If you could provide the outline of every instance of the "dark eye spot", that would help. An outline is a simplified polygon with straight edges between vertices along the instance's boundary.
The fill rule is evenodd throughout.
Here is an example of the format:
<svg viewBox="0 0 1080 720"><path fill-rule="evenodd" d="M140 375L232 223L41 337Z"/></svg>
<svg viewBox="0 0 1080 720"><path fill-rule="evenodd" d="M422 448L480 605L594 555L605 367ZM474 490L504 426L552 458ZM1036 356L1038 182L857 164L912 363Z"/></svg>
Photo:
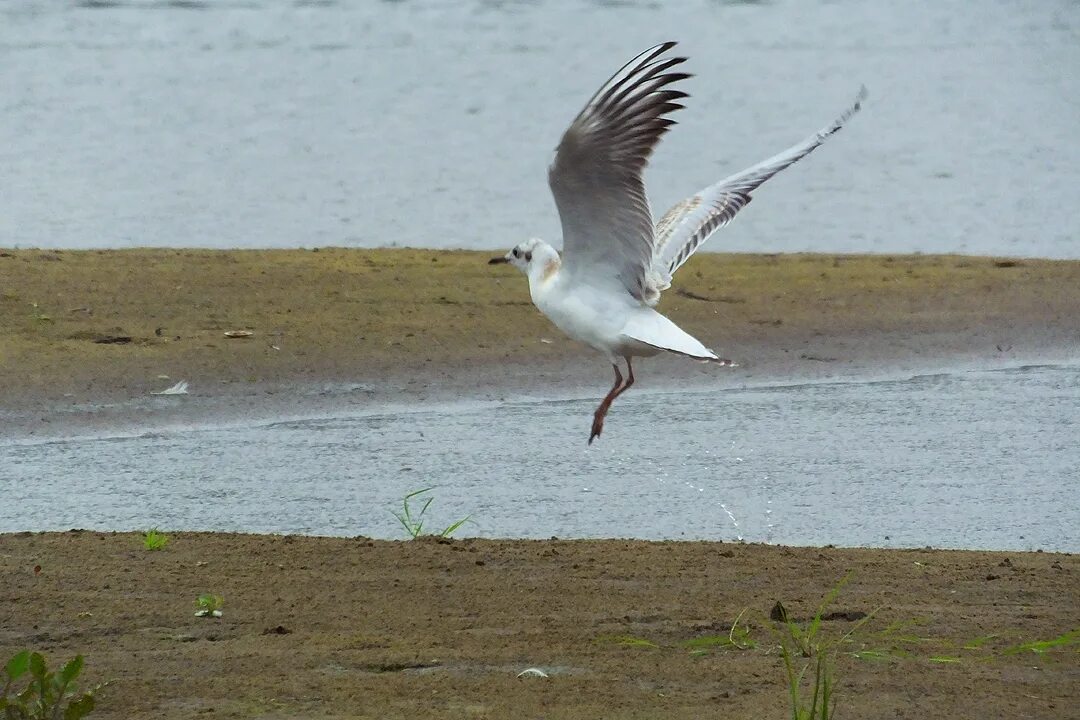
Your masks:
<svg viewBox="0 0 1080 720"><path fill-rule="evenodd" d="M513 257L518 257L520 256L520 252L518 248L514 248L512 252Z"/></svg>
<svg viewBox="0 0 1080 720"><path fill-rule="evenodd" d="M525 255L525 259L527 262L531 261L532 255L532 253L531 252L527 252Z"/></svg>

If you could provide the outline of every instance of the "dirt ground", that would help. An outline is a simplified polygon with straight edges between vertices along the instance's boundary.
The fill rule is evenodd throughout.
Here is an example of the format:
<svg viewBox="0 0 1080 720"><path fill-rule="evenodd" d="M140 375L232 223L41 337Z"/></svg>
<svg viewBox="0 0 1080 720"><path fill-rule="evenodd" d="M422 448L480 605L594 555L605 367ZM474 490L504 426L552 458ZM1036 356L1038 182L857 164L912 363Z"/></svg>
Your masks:
<svg viewBox="0 0 1080 720"><path fill-rule="evenodd" d="M148 394L180 379L215 390L330 380L369 381L380 387L443 386L456 393L511 370L541 368L559 375L567 357L584 355L594 360L589 381L605 391L610 370L600 356L565 339L530 303L526 280L513 268L487 266L488 252L330 249L221 251L184 249L81 251L0 250L0 383L6 403L105 401ZM748 369L765 362L784 375L805 368L838 368L854 356L878 360L973 351L981 357L1019 355L1046 347L1080 347L1080 262L939 256L702 255L693 258L666 293L659 309L722 354ZM250 330L250 337L229 339L225 331Z"/></svg>
<svg viewBox="0 0 1080 720"><path fill-rule="evenodd" d="M93 717L108 718L785 718L791 713L771 610L779 599L795 621L806 622L832 587L850 573L818 637L834 641L857 629L834 649L838 718L1075 718L1080 702L1080 639L1076 635L1080 602L1080 556L1044 553L798 548L693 542L422 540L397 542L303 537L175 533L162 551L145 551L140 535L74 531L66 533L0 535L0 658L26 647L45 652L51 664L84 653L86 683L107 682ZM195 598L208 591L224 597L222 619L195 618ZM1073 631L1072 640L1038 653L1023 644L1051 640ZM549 677L516 677L530 666L544 670ZM732 635L742 647L721 644ZM877 611L860 626L856 618Z"/></svg>

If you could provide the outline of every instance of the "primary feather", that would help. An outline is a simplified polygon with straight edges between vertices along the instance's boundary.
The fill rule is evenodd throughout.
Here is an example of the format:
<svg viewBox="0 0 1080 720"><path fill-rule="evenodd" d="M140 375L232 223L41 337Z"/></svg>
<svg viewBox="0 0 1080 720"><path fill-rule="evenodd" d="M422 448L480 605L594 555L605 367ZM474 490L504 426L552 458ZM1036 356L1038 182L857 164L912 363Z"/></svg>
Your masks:
<svg viewBox="0 0 1080 720"><path fill-rule="evenodd" d="M861 107L867 96L866 88L862 87L852 105L833 122L805 140L754 166L713 184L671 208L656 225L653 264L655 272L669 284L671 277L715 231L729 223L752 199L751 193L767 180L808 155L839 130Z"/></svg>
<svg viewBox="0 0 1080 720"><path fill-rule="evenodd" d="M670 42L655 46L634 58L601 87L564 133L549 171L549 183L560 214L563 232L563 271L597 284L620 286L643 303L653 298L655 282L651 276L654 253L653 221L641 174L660 138L674 122L665 115L682 107L677 101L687 95L668 86L690 75L670 70L685 61L685 57L660 58L676 44Z"/></svg>

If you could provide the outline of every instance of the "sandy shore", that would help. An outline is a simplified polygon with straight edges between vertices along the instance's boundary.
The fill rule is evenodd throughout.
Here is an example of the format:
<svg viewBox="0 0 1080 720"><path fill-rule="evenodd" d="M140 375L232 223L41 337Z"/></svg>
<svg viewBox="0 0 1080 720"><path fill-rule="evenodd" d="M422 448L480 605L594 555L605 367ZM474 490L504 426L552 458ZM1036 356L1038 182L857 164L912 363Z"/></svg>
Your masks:
<svg viewBox="0 0 1080 720"><path fill-rule="evenodd" d="M246 417L319 412L321 408L437 398L498 398L521 391L600 395L607 389L610 370L600 356L565 339L530 303L524 278L512 269L487 266L485 253L326 249L255 251L159 250L62 251L0 250L0 417L10 432L45 433L79 424L184 421L228 415ZM1080 262L940 256L705 255L683 269L659 309L741 367L730 371L674 358L647 361L638 372L641 388L685 384L730 386L768 379L817 378L872 373L934 370L959 364L987 366L1075 360L1080 353ZM158 401L149 395L182 379L191 383L189 402ZM250 331L249 338L228 338L226 331Z"/></svg>
<svg viewBox="0 0 1080 720"><path fill-rule="evenodd" d="M470 718L790 718L784 674L770 613L779 599L794 620L806 623L829 590L850 572L850 579L830 608L818 638L833 645L838 717L999 718L1068 718L1080 704L1080 662L1075 611L1080 605L1080 556L928 550L871 550L631 541L409 541L176 533L164 550L146 551L139 535L88 532L0 535L0 660L27 646L43 652L55 664L84 653L86 682L112 682L100 694L95 718ZM222 619L194 618L195 598L205 592L224 597ZM544 669L549 678L516 678L530 666ZM1058 638L1059 646L1031 646Z"/></svg>

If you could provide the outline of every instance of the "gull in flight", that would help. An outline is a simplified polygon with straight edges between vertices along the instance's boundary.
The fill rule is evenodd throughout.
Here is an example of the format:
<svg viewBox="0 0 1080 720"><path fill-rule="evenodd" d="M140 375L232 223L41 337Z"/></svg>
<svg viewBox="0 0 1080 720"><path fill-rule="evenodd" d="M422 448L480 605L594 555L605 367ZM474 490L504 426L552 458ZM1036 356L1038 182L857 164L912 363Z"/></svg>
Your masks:
<svg viewBox="0 0 1080 720"><path fill-rule="evenodd" d="M605 417L613 401L635 383L632 359L668 352L725 365L732 365L653 309L678 268L718 229L729 223L751 200L751 193L768 179L812 152L857 113L867 94L864 86L851 106L837 120L804 141L748 169L717 182L672 207L654 226L641 175L660 137L675 123L666 115L683 107L677 102L688 95L672 86L690 75L674 70L686 58L665 56L676 43L667 42L648 49L631 60L599 89L565 131L549 171L549 183L559 212L563 234L563 254L541 239L530 239L489 263L509 263L527 274L532 301L563 333L603 353L614 368L615 382L594 413L589 445L602 433ZM618 360L625 360L628 374L624 380Z"/></svg>

